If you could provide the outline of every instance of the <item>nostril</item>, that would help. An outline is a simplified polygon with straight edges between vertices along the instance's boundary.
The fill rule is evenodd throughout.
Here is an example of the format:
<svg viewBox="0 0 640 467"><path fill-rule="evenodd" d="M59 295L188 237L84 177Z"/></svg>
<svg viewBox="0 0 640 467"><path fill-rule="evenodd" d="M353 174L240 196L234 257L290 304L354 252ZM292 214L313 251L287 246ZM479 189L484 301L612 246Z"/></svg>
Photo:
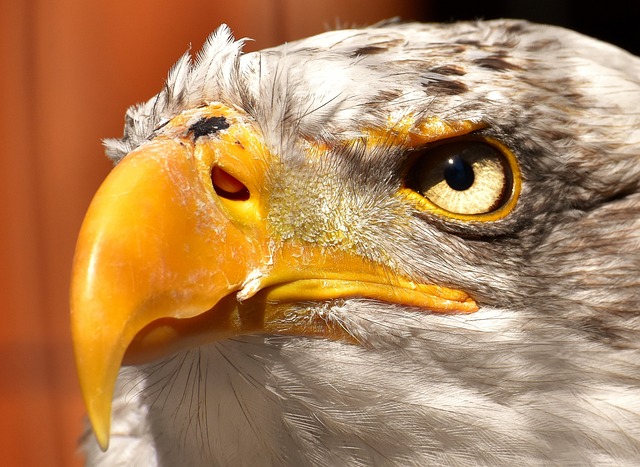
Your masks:
<svg viewBox="0 0 640 467"><path fill-rule="evenodd" d="M211 177L214 189L217 195L224 198L243 201L249 199L249 192L247 188L243 183L219 167L214 166L211 171Z"/></svg>

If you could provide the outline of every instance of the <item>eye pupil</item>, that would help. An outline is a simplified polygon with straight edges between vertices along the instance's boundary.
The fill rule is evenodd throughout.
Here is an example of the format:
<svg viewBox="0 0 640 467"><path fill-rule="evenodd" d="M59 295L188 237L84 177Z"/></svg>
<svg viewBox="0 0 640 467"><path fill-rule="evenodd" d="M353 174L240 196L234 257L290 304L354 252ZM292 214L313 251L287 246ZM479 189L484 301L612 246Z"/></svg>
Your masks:
<svg viewBox="0 0 640 467"><path fill-rule="evenodd" d="M444 178L449 187L457 191L463 191L468 189L473 185L475 177L472 166L460 156L456 155L447 160L444 170Z"/></svg>

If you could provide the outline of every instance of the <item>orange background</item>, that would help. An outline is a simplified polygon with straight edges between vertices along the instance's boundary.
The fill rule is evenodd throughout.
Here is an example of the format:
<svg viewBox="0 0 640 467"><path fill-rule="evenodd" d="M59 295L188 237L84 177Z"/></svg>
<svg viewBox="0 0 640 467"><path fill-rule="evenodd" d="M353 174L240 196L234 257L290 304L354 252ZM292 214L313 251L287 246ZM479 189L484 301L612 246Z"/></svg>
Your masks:
<svg viewBox="0 0 640 467"><path fill-rule="evenodd" d="M77 466L82 463L76 447L83 424L83 408L76 380L70 341L68 313L69 274L75 239L84 213L96 188L110 169L99 139L121 135L124 111L131 104L148 99L159 90L170 66L191 45L197 51L208 34L221 22L229 23L236 36L256 39L245 48L255 50L322 31L338 24L365 24L393 16L422 19L424 8L420 0L319 0L315 3L295 0L250 0L234 1L190 0L186 2L141 0L79 1L63 0L2 0L0 7L0 141L2 145L0 179L0 395L0 464L12 466Z"/></svg>

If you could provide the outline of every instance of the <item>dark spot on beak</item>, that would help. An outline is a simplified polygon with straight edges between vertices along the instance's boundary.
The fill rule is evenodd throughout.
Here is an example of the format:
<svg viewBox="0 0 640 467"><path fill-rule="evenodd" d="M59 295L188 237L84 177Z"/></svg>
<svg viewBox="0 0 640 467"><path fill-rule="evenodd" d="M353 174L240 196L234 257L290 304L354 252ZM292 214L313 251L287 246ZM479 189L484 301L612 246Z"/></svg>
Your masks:
<svg viewBox="0 0 640 467"><path fill-rule="evenodd" d="M188 132L193 134L194 141L200 137L214 134L221 130L227 129L230 126L225 117L221 116L216 116L212 117L205 117L190 126Z"/></svg>

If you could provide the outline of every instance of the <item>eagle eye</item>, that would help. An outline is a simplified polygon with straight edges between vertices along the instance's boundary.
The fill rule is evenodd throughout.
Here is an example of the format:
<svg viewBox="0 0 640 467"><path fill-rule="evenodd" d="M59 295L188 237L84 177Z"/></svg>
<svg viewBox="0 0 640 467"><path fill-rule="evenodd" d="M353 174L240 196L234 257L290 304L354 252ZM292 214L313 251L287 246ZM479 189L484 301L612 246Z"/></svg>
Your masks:
<svg viewBox="0 0 640 467"><path fill-rule="evenodd" d="M514 190L514 159L504 147L484 139L458 139L456 140L439 142L417 153L406 177L406 187L417 193L445 214L472 216L492 213L503 207L510 199Z"/></svg>

